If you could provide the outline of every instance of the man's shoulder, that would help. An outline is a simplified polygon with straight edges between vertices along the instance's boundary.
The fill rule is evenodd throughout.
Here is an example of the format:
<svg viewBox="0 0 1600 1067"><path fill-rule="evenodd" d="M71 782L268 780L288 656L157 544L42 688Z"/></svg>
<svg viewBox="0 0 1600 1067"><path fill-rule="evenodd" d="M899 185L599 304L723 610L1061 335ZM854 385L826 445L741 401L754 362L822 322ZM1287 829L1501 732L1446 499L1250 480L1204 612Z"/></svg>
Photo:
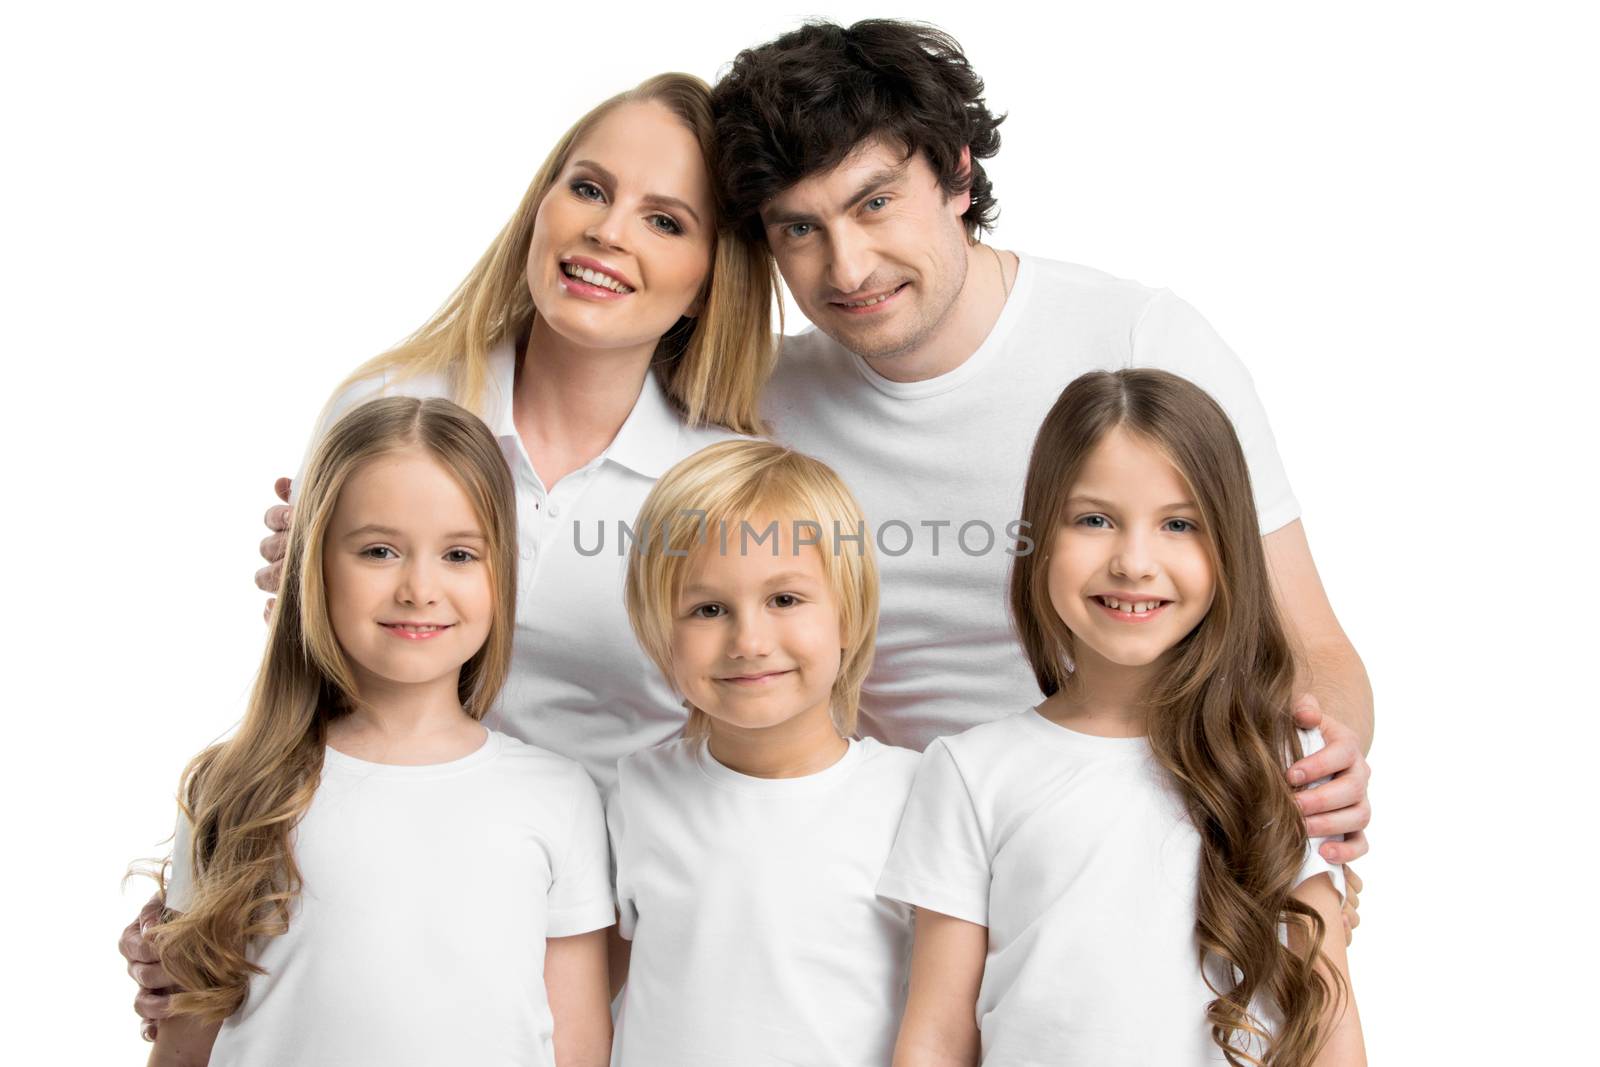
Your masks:
<svg viewBox="0 0 1600 1067"><path fill-rule="evenodd" d="M1167 291L1084 265L1018 253L1025 269L1033 274L1032 308L1047 312L1054 312L1086 306L1107 312L1139 313L1152 301Z"/></svg>

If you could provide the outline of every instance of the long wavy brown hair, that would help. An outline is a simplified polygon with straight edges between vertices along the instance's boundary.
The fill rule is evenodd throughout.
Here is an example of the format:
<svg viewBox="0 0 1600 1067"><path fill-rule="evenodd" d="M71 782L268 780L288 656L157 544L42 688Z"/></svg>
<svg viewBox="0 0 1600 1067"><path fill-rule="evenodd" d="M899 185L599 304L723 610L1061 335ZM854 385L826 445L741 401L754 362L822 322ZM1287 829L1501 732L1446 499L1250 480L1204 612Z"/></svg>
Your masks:
<svg viewBox="0 0 1600 1067"><path fill-rule="evenodd" d="M309 466L289 534L283 578L262 663L241 727L233 737L202 752L186 767L179 793L180 808L192 829L189 869L194 872L192 899L183 913L168 912L154 932L162 964L180 991L173 999L173 1011L218 1021L233 1013L244 1001L250 977L262 969L250 960L252 943L285 933L301 881L291 846L292 831L307 811L319 783L327 725L361 703L350 661L335 639L329 617L323 573L324 541L343 486L369 461L401 449L421 448L453 474L469 500L486 536L485 559L495 600L486 643L461 668L457 692L468 715L480 720L498 695L509 666L514 625L517 550L514 490L509 470L493 436L476 417L447 400L395 397L371 401L347 413L320 442Z"/></svg>
<svg viewBox="0 0 1600 1067"><path fill-rule="evenodd" d="M1206 1008L1212 1036L1229 1063L1285 1067L1309 1063L1327 1038L1324 1014L1345 993L1332 965L1318 967L1325 924L1315 910L1292 896L1308 848L1304 824L1285 778L1286 759L1299 759L1302 749L1289 711L1295 658L1275 604L1260 538L1247 464L1229 418L1209 395L1185 379L1154 369L1088 373L1069 384L1040 426L1026 479L1022 517L1044 545L1068 518L1066 503L1090 452L1114 428L1140 435L1164 453L1187 483L1196 501L1217 580L1214 604L1194 630L1170 650L1147 694L1148 736L1153 756L1174 781L1201 840L1196 929L1201 968L1215 997ZM1041 690L1048 696L1071 685L1072 635L1051 606L1048 589L1048 551L1016 557L1009 586L1013 619ZM1250 1011L1257 997L1272 1005L1277 1016L1270 1027ZM1305 933L1304 948L1296 951L1279 936L1285 928ZM1210 956L1234 982L1220 985L1204 965Z"/></svg>

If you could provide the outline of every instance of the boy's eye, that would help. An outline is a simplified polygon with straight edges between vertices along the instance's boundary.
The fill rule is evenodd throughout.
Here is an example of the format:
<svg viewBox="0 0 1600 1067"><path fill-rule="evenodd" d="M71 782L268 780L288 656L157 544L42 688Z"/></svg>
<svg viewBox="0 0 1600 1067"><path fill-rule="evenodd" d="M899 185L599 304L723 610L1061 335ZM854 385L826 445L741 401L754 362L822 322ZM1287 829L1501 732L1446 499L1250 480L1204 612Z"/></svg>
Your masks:
<svg viewBox="0 0 1600 1067"><path fill-rule="evenodd" d="M707 619L720 618L724 611L721 605L717 604L703 604L694 608L691 612L692 617Z"/></svg>
<svg viewBox="0 0 1600 1067"><path fill-rule="evenodd" d="M800 603L799 598L793 594L781 593L776 595L772 598L772 602L776 607L783 608L787 608L795 606Z"/></svg>

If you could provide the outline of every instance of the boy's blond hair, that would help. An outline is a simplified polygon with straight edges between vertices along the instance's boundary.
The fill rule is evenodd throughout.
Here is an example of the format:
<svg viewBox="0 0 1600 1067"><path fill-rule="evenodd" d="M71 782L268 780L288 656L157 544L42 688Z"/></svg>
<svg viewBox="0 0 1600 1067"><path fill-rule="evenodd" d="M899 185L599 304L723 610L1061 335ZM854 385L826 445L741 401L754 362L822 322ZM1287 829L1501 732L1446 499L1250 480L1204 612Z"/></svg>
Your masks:
<svg viewBox="0 0 1600 1067"><path fill-rule="evenodd" d="M878 578L868 530L859 504L835 472L820 461L764 440L735 440L712 445L677 464L660 478L640 509L625 582L625 598L629 619L640 644L671 684L674 678L671 638L678 599L697 551L775 551L777 542L750 541L763 533L748 524L758 517L775 518L786 532L802 531L818 549L837 604L843 653L839 673L832 688L831 715L841 737L855 733L861 687L872 662L878 614ZM686 733L692 737L704 736L710 725L704 712L691 707Z"/></svg>

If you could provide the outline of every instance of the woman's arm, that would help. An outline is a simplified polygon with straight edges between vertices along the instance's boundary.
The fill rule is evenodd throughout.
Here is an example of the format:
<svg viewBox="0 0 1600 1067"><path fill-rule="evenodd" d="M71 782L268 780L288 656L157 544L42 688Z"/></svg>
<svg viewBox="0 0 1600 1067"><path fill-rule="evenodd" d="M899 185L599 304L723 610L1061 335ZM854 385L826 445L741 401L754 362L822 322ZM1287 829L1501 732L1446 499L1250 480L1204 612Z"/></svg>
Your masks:
<svg viewBox="0 0 1600 1067"><path fill-rule="evenodd" d="M1340 898L1329 876L1323 873L1307 880L1294 890L1293 896L1316 910L1322 918L1326 930L1321 947L1326 960L1319 968L1332 986L1343 989L1343 995L1330 1004L1324 1019L1328 1039L1315 1061L1317 1067L1365 1067L1367 1061L1358 1012L1349 977ZM1299 927L1290 927L1290 944L1295 951L1303 951L1307 934Z"/></svg>
<svg viewBox="0 0 1600 1067"><path fill-rule="evenodd" d="M557 1067L607 1067L610 1060L612 1033L608 989L606 932L602 929L576 935L547 939L544 978L548 1000L554 1024L554 1042Z"/></svg>
<svg viewBox="0 0 1600 1067"><path fill-rule="evenodd" d="M146 1067L205 1067L208 1063L221 1023L201 1021L193 1016L176 1014L161 1021L152 1052Z"/></svg>
<svg viewBox="0 0 1600 1067"><path fill-rule="evenodd" d="M988 932L985 927L933 911L917 909L908 1001L895 1049L893 1067L971 1067L978 1062L980 1048L976 1017L976 1004L988 947Z"/></svg>
<svg viewBox="0 0 1600 1067"><path fill-rule="evenodd" d="M613 1001L621 991L627 980L631 959L631 941L622 937L620 931L620 925L614 925L606 930L610 997Z"/></svg>

